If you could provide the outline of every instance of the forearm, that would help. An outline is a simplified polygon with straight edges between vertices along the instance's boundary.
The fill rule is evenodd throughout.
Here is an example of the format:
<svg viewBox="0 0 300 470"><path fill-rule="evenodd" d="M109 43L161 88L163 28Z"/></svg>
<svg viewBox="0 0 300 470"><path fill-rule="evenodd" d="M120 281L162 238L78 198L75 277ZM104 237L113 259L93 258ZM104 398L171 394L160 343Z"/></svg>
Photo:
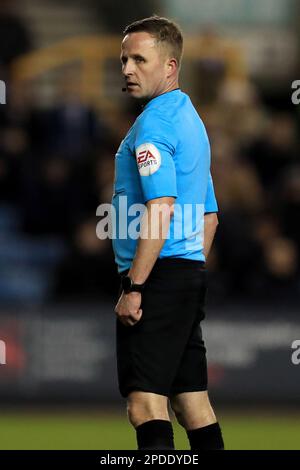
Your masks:
<svg viewBox="0 0 300 470"><path fill-rule="evenodd" d="M212 246L218 223L218 218L216 213L209 213L204 216L204 253L206 260L208 257L209 253Z"/></svg>
<svg viewBox="0 0 300 470"><path fill-rule="evenodd" d="M169 227L171 218L173 213L172 209L174 198L158 198L147 203L147 209L142 220L141 231L141 236L138 242L135 256L129 272L129 275L135 283L140 284L145 282L149 275L156 261L165 242Z"/></svg>
<svg viewBox="0 0 300 470"><path fill-rule="evenodd" d="M148 277L156 261L163 246L165 240L150 240L152 239L144 240L140 239L138 243L137 251L130 270L129 275L135 283L140 284L144 283Z"/></svg>

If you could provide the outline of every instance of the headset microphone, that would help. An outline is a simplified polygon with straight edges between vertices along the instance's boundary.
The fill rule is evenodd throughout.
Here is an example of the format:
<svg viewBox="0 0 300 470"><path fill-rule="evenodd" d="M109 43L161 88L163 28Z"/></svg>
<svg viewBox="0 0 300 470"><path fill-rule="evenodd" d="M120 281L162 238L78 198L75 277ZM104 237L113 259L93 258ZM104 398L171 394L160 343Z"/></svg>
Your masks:
<svg viewBox="0 0 300 470"><path fill-rule="evenodd" d="M127 88L125 87L123 87L122 90L122 92L126 92Z"/></svg>

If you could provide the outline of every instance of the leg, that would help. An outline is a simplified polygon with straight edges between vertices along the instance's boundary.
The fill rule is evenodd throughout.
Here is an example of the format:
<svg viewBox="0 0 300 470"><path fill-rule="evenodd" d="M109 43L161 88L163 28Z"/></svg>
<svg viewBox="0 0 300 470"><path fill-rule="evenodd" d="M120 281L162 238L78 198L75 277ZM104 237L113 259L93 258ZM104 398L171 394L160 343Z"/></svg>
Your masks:
<svg viewBox="0 0 300 470"><path fill-rule="evenodd" d="M170 421L168 410L168 400L166 396L160 395L153 393L144 392L140 391L134 391L129 394L127 402L127 411L129 420L132 425L136 428L140 425L148 421L153 420L163 420Z"/></svg>
<svg viewBox="0 0 300 470"><path fill-rule="evenodd" d="M129 420L136 430L138 447L140 449L174 449L173 434L172 426L170 420L168 410L168 400L166 396L140 391L134 391L129 394L127 402L127 410Z"/></svg>
<svg viewBox="0 0 300 470"><path fill-rule="evenodd" d="M203 391L199 392L187 392L178 394L171 398L171 406L179 423L187 430L191 430L203 427L214 423L217 421L213 410L210 403L207 391Z"/></svg>
<svg viewBox="0 0 300 470"><path fill-rule="evenodd" d="M122 396L128 398L128 416L137 433L137 437L139 448L161 448L156 441L152 443L155 436L161 436L160 444L167 448L173 448L172 430L167 407L169 396L175 387L174 395L181 391L182 383L186 384L185 377L186 367L180 367L182 374L177 373L187 344L193 331L195 322L198 318L198 310L199 296L202 297L203 279L202 267L197 261L170 259L158 260L147 281L142 300L143 315L140 321L133 327L126 327L117 319L117 360L119 388ZM187 368L194 382L195 349L192 341L191 353L193 368ZM201 344L202 351L200 362L206 368L205 347ZM205 373L200 382L200 390L206 390ZM198 339L197 335L196 348Z"/></svg>
<svg viewBox="0 0 300 470"><path fill-rule="evenodd" d="M224 444L220 428L213 410L206 390L201 392L189 392L177 394L171 398L171 405L176 415L178 421L186 430L191 446L191 450L220 450L224 449Z"/></svg>

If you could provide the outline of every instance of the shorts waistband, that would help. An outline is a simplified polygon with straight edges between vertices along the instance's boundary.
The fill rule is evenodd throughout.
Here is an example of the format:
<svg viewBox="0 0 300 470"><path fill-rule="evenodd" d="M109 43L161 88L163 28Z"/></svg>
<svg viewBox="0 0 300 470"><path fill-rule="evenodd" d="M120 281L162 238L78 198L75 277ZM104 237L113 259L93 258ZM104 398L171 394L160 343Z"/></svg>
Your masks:
<svg viewBox="0 0 300 470"><path fill-rule="evenodd" d="M199 267L200 266L205 266L205 262L200 260L195 260L184 258L178 258L167 257L163 258L159 258L157 259L155 264L162 265L166 265L170 266L171 265L180 265L195 266Z"/></svg>
<svg viewBox="0 0 300 470"><path fill-rule="evenodd" d="M164 258L158 258L155 263L152 269L153 271L157 268L174 268L178 267L195 268L206 270L206 265L204 261L199 260L195 260L184 258L176 258L166 257ZM130 270L125 270L118 274L122 276L126 275L129 271Z"/></svg>

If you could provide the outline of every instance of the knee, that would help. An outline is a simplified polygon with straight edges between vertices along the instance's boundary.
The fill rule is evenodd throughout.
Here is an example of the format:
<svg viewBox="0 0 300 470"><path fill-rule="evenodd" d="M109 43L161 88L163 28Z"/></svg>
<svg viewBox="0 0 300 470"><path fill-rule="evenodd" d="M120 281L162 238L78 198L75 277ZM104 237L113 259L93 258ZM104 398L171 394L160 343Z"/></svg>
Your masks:
<svg viewBox="0 0 300 470"><path fill-rule="evenodd" d="M179 397L175 397L171 402L171 406L176 416L178 423L186 429L194 429L206 426L217 421L213 410L210 404L207 393L201 392L197 392Z"/></svg>
<svg viewBox="0 0 300 470"><path fill-rule="evenodd" d="M140 425L147 421L158 419L169 420L168 410L164 403L157 403L148 399L142 398L138 396L129 396L127 403L127 415L130 422L134 428Z"/></svg>
<svg viewBox="0 0 300 470"><path fill-rule="evenodd" d="M129 421L132 425L132 426L136 428L136 427L144 422L146 417L149 413L149 407L144 403L136 402L133 400L128 400L127 405L127 414Z"/></svg>

